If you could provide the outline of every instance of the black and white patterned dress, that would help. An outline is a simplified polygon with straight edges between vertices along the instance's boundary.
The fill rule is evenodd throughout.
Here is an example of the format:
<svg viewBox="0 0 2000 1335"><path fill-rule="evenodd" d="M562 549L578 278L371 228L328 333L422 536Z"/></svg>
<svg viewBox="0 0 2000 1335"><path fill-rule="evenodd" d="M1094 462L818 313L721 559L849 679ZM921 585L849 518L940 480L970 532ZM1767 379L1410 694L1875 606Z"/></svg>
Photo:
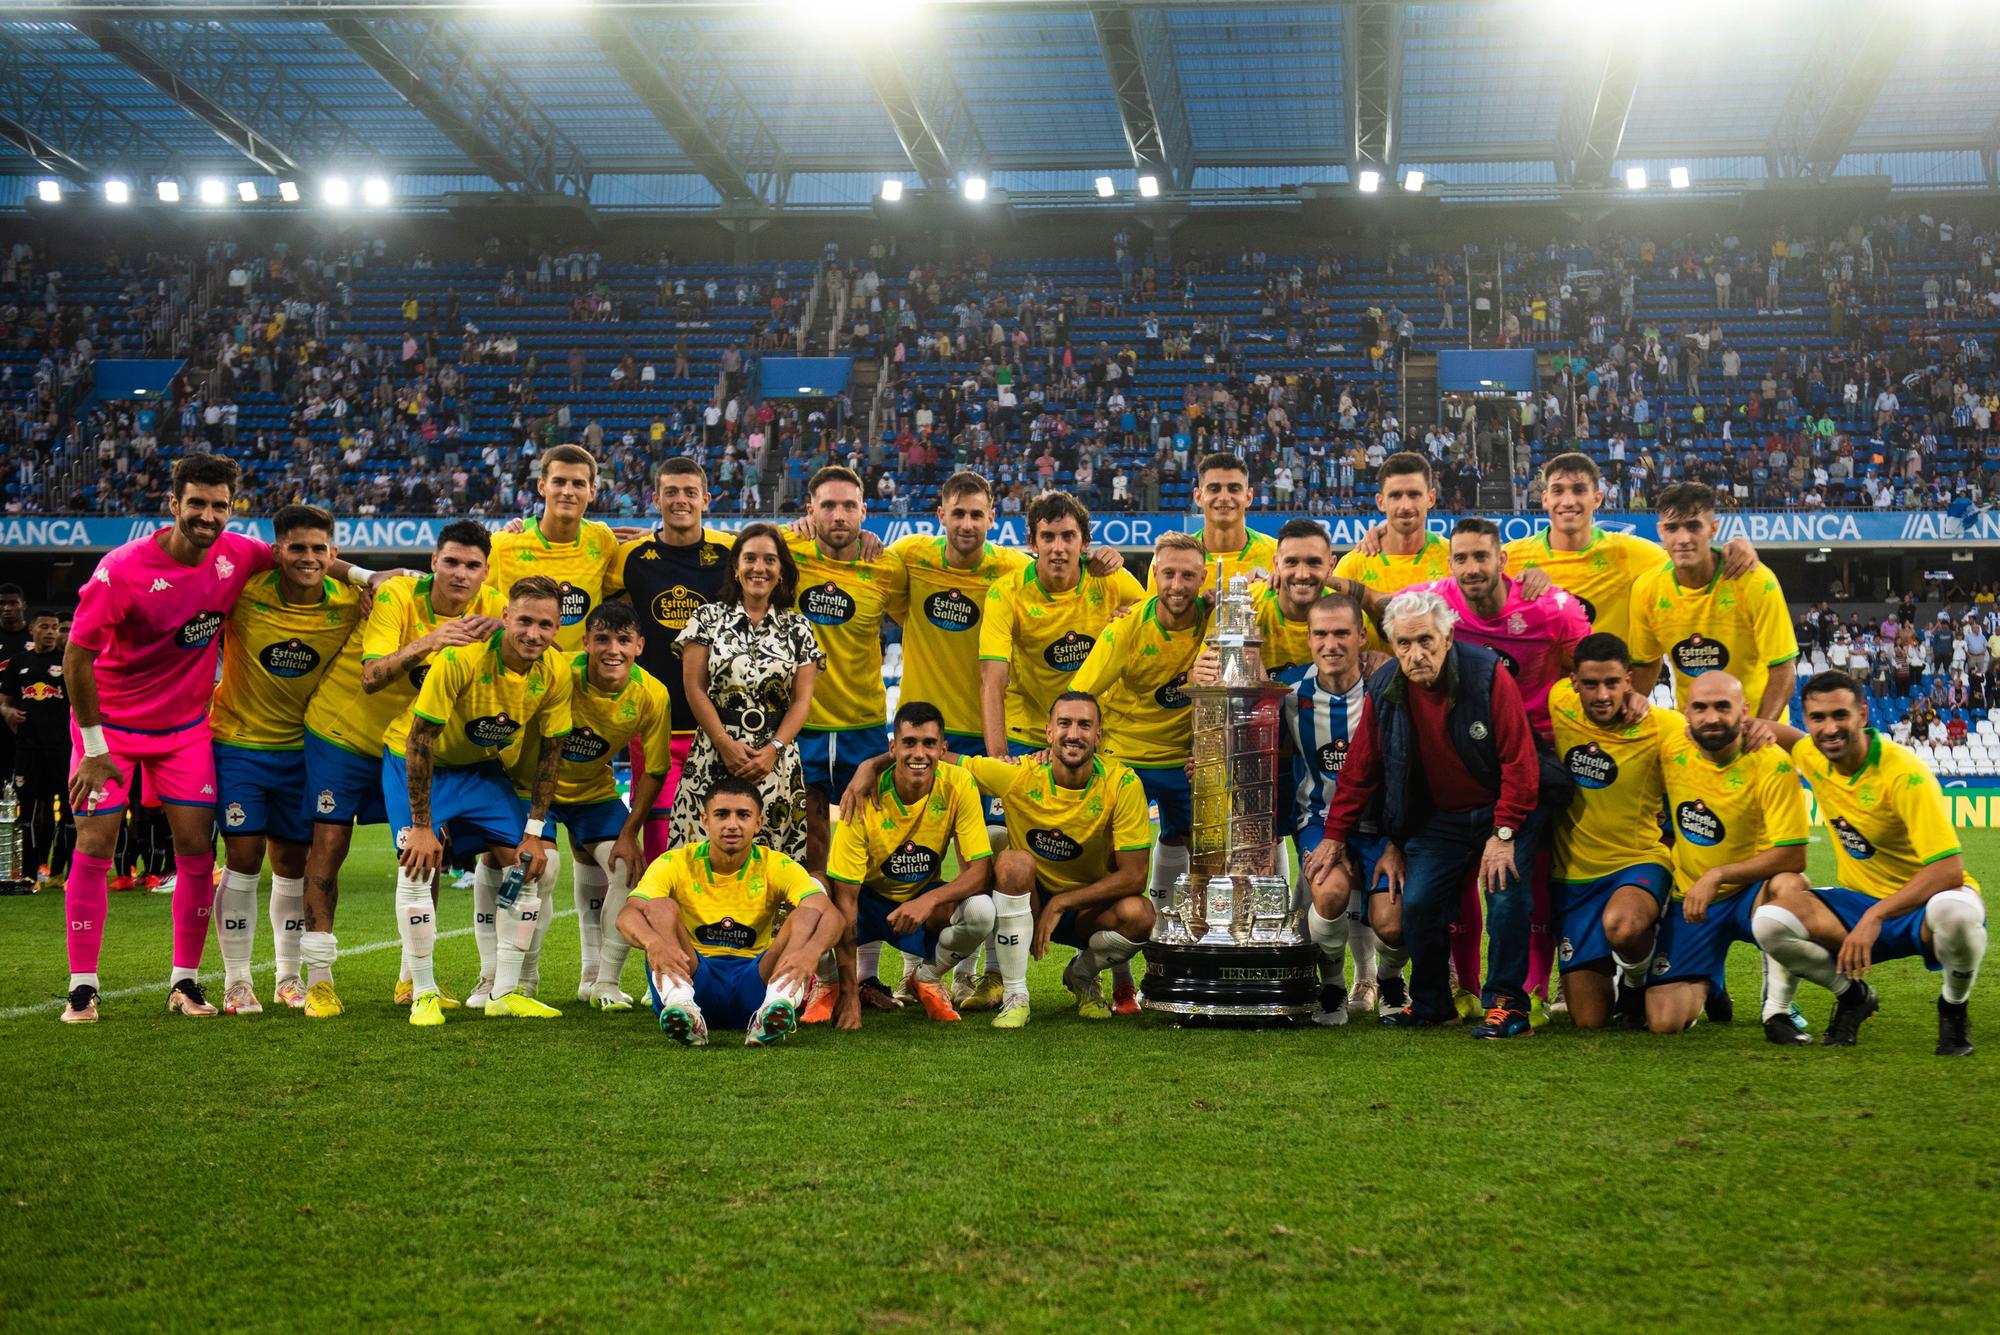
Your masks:
<svg viewBox="0 0 2000 1335"><path fill-rule="evenodd" d="M769 742L793 701L797 671L809 663L823 668L825 660L809 621L795 610L771 610L755 624L739 604L707 603L695 610L676 641L677 652L694 643L709 647L707 692L729 735L755 750ZM796 741L779 749L776 767L759 784L765 806L764 823L756 843L801 860L805 857L807 835L805 789ZM699 732L684 765L671 811L671 840L675 848L707 838L701 819L702 803L711 785L728 773L709 737Z"/></svg>

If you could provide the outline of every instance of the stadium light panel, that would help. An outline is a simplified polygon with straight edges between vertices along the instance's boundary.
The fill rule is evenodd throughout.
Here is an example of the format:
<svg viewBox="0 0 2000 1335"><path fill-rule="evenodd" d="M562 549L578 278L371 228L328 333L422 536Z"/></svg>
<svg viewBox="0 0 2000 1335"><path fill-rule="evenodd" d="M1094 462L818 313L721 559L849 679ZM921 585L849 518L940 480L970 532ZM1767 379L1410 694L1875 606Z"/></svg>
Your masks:
<svg viewBox="0 0 2000 1335"><path fill-rule="evenodd" d="M1359 190L1363 193L1376 193L1381 183L1381 174L1378 170L1369 169L1360 171L1357 182Z"/></svg>
<svg viewBox="0 0 2000 1335"><path fill-rule="evenodd" d="M222 206L226 201L226 187L220 179L206 178L199 182L197 192L200 202L207 206Z"/></svg>
<svg viewBox="0 0 2000 1335"><path fill-rule="evenodd" d="M352 200L351 184L343 177L331 177L324 182L322 188L323 201L330 206L338 208L348 207Z"/></svg>
<svg viewBox="0 0 2000 1335"><path fill-rule="evenodd" d="M1116 192L1116 187L1113 178L1109 176L1097 176L1094 182L1095 192L1099 198L1112 198Z"/></svg>
<svg viewBox="0 0 2000 1335"><path fill-rule="evenodd" d="M59 203L62 197L61 184L55 179L43 179L37 182L37 196L40 201L47 203Z"/></svg>
<svg viewBox="0 0 2000 1335"><path fill-rule="evenodd" d="M107 202L114 205L124 205L130 203L131 191L130 183L118 177L104 181L104 193Z"/></svg>
<svg viewBox="0 0 2000 1335"><path fill-rule="evenodd" d="M1648 183L1648 178L1644 167L1629 167L1625 174L1625 181L1627 188L1636 191L1646 190Z"/></svg>
<svg viewBox="0 0 2000 1335"><path fill-rule="evenodd" d="M281 200L287 203L297 203L300 199L300 191L298 185L292 181L281 181L278 186L278 193Z"/></svg>
<svg viewBox="0 0 2000 1335"><path fill-rule="evenodd" d="M179 203L181 196L180 187L176 181L170 180L160 180L156 186L156 191L159 201L167 203Z"/></svg>
<svg viewBox="0 0 2000 1335"><path fill-rule="evenodd" d="M1685 189L1689 187L1691 179L1689 169L1683 166L1670 167L1669 182L1672 189Z"/></svg>
<svg viewBox="0 0 2000 1335"><path fill-rule="evenodd" d="M1159 194L1159 182L1156 177L1149 175L1141 175L1137 182L1139 194L1145 198L1156 198Z"/></svg>
<svg viewBox="0 0 2000 1335"><path fill-rule="evenodd" d="M1427 175L1422 170L1411 170L1404 175L1403 187L1407 192L1417 193L1423 190Z"/></svg>
<svg viewBox="0 0 2000 1335"><path fill-rule="evenodd" d="M962 192L966 200L973 202L982 202L987 198L988 190L988 183L985 177L971 176L965 179L962 186Z"/></svg>
<svg viewBox="0 0 2000 1335"><path fill-rule="evenodd" d="M239 199L246 203L255 203L259 199L256 183L248 181L238 183L237 191Z"/></svg>
<svg viewBox="0 0 2000 1335"><path fill-rule="evenodd" d="M387 207L391 200L391 192L389 182L383 177L370 177L365 180L362 188L363 200L369 207Z"/></svg>
<svg viewBox="0 0 2000 1335"><path fill-rule="evenodd" d="M893 203L902 200L904 190L903 181L893 178L883 180L879 194L884 201Z"/></svg>

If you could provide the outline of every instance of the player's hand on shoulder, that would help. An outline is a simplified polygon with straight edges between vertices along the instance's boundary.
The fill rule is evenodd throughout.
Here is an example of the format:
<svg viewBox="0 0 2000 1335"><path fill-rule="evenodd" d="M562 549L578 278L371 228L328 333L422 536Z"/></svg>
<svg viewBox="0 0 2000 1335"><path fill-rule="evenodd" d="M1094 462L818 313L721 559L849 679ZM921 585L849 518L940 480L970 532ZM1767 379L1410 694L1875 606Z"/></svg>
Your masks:
<svg viewBox="0 0 2000 1335"><path fill-rule="evenodd" d="M1552 586L1552 581L1545 570L1538 566L1529 568L1523 575L1519 582L1520 591L1524 600L1533 601L1544 595Z"/></svg>
<svg viewBox="0 0 2000 1335"><path fill-rule="evenodd" d="M518 534L526 531L525 519L518 516L511 519L502 527L500 531L512 534Z"/></svg>
<svg viewBox="0 0 2000 1335"><path fill-rule="evenodd" d="M797 537L804 540L812 540L817 536L810 515L802 515L784 528L787 535Z"/></svg>
<svg viewBox="0 0 2000 1335"><path fill-rule="evenodd" d="M1357 543L1354 550L1365 558L1380 555L1383 550L1387 529L1386 523L1379 521L1365 532Z"/></svg>
<svg viewBox="0 0 2000 1335"><path fill-rule="evenodd" d="M1650 712L1651 704L1648 696L1636 690L1629 690L1625 696L1620 715L1621 721L1628 725L1635 725L1643 721Z"/></svg>
<svg viewBox="0 0 2000 1335"><path fill-rule="evenodd" d="M367 595L372 599L386 583L393 579L407 577L414 580L421 579L426 572L405 568L395 568L372 572L366 586Z"/></svg>
<svg viewBox="0 0 2000 1335"><path fill-rule="evenodd" d="M1754 717L1745 721L1743 728L1743 750L1752 751L1778 744L1779 739L1772 721L1759 717Z"/></svg>
<svg viewBox="0 0 2000 1335"><path fill-rule="evenodd" d="M1088 558L1086 568L1090 575L1100 578L1107 577L1122 569L1125 564L1124 556L1117 548L1101 544L1091 548Z"/></svg>
<svg viewBox="0 0 2000 1335"><path fill-rule="evenodd" d="M621 544L643 539L651 536L651 530L642 526L625 525L612 527L612 532L615 539Z"/></svg>
<svg viewBox="0 0 2000 1335"><path fill-rule="evenodd" d="M1759 555L1754 545L1746 538L1740 536L1731 539L1722 545L1722 572L1725 578L1737 578L1748 574L1759 565Z"/></svg>
<svg viewBox="0 0 2000 1335"><path fill-rule="evenodd" d="M863 528L858 538L858 546L859 556L862 561L871 563L879 560L886 549L880 537Z"/></svg>

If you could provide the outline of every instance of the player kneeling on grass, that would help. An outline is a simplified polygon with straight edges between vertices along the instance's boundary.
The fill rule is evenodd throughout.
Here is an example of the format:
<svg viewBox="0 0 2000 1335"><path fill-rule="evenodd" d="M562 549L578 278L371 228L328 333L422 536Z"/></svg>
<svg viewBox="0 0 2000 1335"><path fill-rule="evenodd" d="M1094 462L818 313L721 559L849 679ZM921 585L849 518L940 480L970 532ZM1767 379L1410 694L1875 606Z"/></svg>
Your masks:
<svg viewBox="0 0 2000 1335"><path fill-rule="evenodd" d="M560 625L561 593L552 579L531 575L511 586L500 632L480 644L446 648L434 659L414 705L404 755L390 749L384 756L384 796L400 851L395 903L415 989L409 1023L419 1026L441 1025L444 1019L432 962L436 933L430 884L445 860L441 834L448 829L459 848L482 847L506 869L519 863L526 883L516 897L500 906L496 979L485 1012L489 1017L555 1018L561 1013L532 999L518 986L527 948L545 909L538 889L551 845L543 834L565 736L570 732L571 672L547 653ZM531 726L542 743L527 812L515 791L505 763L520 750Z"/></svg>
<svg viewBox="0 0 2000 1335"><path fill-rule="evenodd" d="M900 706L893 721L891 753L863 762L854 785L869 795L843 810L832 839L827 872L847 930L838 948L840 987L822 992L804 1019L809 1024L834 1018L843 1030L862 1027L857 946L886 941L920 962L912 967L914 994L932 1020L955 1021L960 1018L940 982L946 973L977 951L996 921L991 897L992 851L985 823L985 803L974 781L961 766L944 765L944 716L935 705L917 700ZM960 873L949 882L942 879L947 849L955 843Z"/></svg>
<svg viewBox="0 0 2000 1335"><path fill-rule="evenodd" d="M1909 749L1870 729L1863 688L1843 671L1824 671L1808 681L1801 696L1806 733L1774 721L1750 724L1752 740L1773 739L1786 748L1813 791L1834 840L1837 885L1809 888L1796 884L1765 889L1751 921L1757 941L1776 965L1764 1009L1767 1038L1786 1045L1808 1043L1785 1015L1800 977L1833 991L1837 1005L1822 1039L1823 1046L1852 1046L1861 1024L1878 1009L1878 997L1864 977L1875 962L1914 956L1944 975L1938 1008L1938 1056L1963 1056L1972 1053L1967 1003L1987 945L1984 904L1977 884L1967 873L1939 781Z"/></svg>
<svg viewBox="0 0 2000 1335"><path fill-rule="evenodd" d="M650 1001L663 1032L687 1046L705 1046L711 1023L746 1028L746 1046L770 1045L791 1033L816 984L814 966L844 933L845 923L816 880L792 858L754 843L763 822L763 803L755 784L729 775L715 781L701 804L706 841L673 850L653 862L621 911L616 926L627 942L646 953Z"/></svg>

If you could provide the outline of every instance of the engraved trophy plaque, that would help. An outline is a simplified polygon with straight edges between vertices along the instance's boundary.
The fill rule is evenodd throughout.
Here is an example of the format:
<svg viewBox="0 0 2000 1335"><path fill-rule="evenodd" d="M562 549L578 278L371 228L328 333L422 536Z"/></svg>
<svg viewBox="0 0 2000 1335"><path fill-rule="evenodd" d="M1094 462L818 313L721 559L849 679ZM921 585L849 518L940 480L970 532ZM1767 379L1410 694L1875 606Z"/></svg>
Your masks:
<svg viewBox="0 0 2000 1335"><path fill-rule="evenodd" d="M1246 576L1236 575L1221 597L1207 641L1221 656L1219 685L1184 687L1192 702L1190 871L1180 876L1156 910L1156 923L1146 953L1143 1005L1186 1024L1286 1025L1309 1018L1317 1001L1317 960L1282 862L1283 785L1281 762L1282 709L1286 688L1263 677L1250 652L1261 646Z"/></svg>

